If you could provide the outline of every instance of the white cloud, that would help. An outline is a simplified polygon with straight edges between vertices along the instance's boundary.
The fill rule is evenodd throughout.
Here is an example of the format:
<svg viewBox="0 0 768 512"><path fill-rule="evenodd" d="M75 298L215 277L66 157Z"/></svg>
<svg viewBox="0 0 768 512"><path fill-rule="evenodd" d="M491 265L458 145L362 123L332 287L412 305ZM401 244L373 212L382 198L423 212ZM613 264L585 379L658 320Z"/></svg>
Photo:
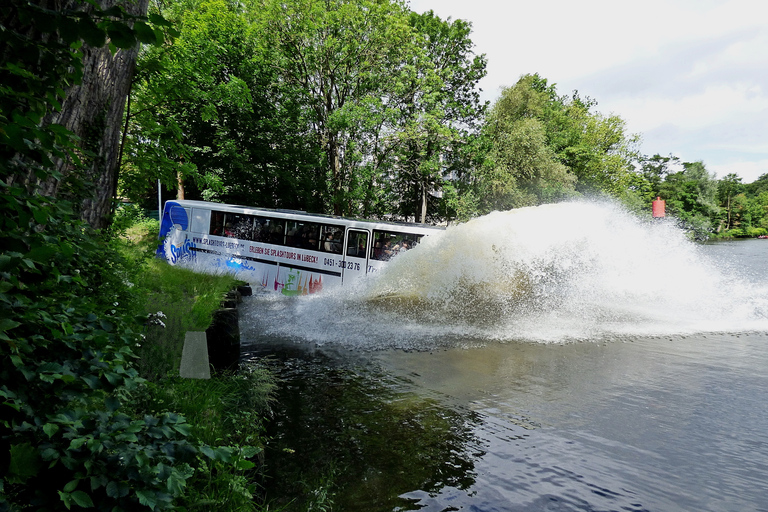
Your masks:
<svg viewBox="0 0 768 512"><path fill-rule="evenodd" d="M501 3L494 0L411 0L411 8L419 13L431 9L442 18L464 19L473 23L476 51L488 56L488 75L481 83L484 99L495 100L502 86L512 86L522 74L537 72L556 86L562 95L574 91L597 100L600 112L616 114L626 120L630 132L643 134L643 153L674 154L687 161L703 160L711 170L735 169L747 183L768 171L768 120L768 25L765 21L763 2L756 0L648 0L642 3L611 0L546 0L522 3Z"/></svg>

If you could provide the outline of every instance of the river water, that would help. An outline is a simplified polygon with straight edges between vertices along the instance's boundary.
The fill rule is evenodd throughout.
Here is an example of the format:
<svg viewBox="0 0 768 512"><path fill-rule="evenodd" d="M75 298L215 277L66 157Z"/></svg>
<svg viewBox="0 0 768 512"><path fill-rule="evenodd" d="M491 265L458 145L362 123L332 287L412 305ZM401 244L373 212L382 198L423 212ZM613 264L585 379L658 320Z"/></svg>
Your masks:
<svg viewBox="0 0 768 512"><path fill-rule="evenodd" d="M267 359L281 378L269 431L267 495L279 506L292 497L292 510L657 511L768 511L768 240L693 244L670 223L641 223L612 205L565 204L498 213L452 228L405 254L363 285L313 297L287 297L271 293L256 294L241 305L243 359Z"/></svg>

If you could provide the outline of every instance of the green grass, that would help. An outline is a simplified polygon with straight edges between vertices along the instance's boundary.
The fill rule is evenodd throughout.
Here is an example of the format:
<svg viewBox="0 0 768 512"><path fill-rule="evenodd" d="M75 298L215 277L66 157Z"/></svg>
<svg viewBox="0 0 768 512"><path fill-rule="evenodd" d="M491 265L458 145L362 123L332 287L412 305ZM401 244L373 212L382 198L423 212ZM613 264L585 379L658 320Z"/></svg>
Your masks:
<svg viewBox="0 0 768 512"><path fill-rule="evenodd" d="M152 318L145 327L144 338L135 351L137 357L136 368L146 382L132 398L131 406L136 416L173 412L183 415L192 427L191 436L196 444L203 445L216 457L199 456L194 475L189 481L182 506L187 510L248 511L269 510L259 501L264 442L264 419L269 413L269 403L274 384L272 373L263 364L241 367L238 371L214 373L213 378L208 380L186 379L179 376L179 366L186 331L204 331L211 324L213 313L220 307L225 294L240 283L229 274L209 275L170 265L155 257L157 222L140 220L132 225L122 228L119 245L121 251L134 270L128 278L132 283L141 314Z"/></svg>
<svg viewBox="0 0 768 512"><path fill-rule="evenodd" d="M153 316L153 320L146 325L143 340L135 351L139 358L137 368L143 378L156 382L168 376L177 375L186 331L205 331L210 325L214 311L218 309L226 293L239 283L231 274L201 274L185 268L170 265L153 255L157 246L157 221L141 221L123 230L121 249L124 256L136 271L131 277L135 292L139 299L140 314Z"/></svg>

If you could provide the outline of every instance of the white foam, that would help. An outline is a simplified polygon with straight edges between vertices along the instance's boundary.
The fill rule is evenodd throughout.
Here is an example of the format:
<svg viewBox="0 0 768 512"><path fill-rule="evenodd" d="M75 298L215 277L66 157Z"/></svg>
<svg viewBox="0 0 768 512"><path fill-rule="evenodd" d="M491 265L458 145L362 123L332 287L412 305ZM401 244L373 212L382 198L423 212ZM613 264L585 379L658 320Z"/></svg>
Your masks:
<svg viewBox="0 0 768 512"><path fill-rule="evenodd" d="M587 203L565 203L494 213L447 229L444 233L427 237L420 246L396 257L387 268L356 286L282 303L293 322L263 320L262 327L271 333L315 342L379 347L428 348L435 345L473 343L487 340L553 342L602 339L615 337L768 330L768 289L721 268L671 223L643 222L614 205Z"/></svg>

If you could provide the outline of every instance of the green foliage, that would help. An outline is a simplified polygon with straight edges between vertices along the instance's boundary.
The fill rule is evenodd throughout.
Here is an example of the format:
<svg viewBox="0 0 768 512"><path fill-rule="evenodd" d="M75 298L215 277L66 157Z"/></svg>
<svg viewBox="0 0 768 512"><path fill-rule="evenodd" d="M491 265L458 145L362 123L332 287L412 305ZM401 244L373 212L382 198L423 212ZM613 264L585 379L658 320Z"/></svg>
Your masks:
<svg viewBox="0 0 768 512"><path fill-rule="evenodd" d="M466 169L466 153L462 149L482 110L474 85L485 74L485 58L471 55L470 25L462 21L442 21L431 13L416 16L397 1L271 2L237 4L223 0L168 3L162 14L178 22L181 36L161 48L150 48L139 57L139 73L133 89L121 178L121 194L148 206L151 184L159 177L168 189L182 181L187 196L272 207L295 208L363 216L414 215L429 198L431 209L439 202L426 192L441 189L444 174Z"/></svg>
<svg viewBox="0 0 768 512"><path fill-rule="evenodd" d="M584 100L575 93L569 98L557 94L555 87L537 75L524 75L514 87L506 88L489 113L483 131L486 147L486 160L479 174L479 188L486 202L482 207L483 211L552 202L573 196L576 191L583 194L606 194L616 197L624 196L636 183L630 170L635 139L624 134L624 121L616 116L607 116L589 111L595 104L591 99Z"/></svg>
<svg viewBox="0 0 768 512"><path fill-rule="evenodd" d="M395 212L405 218L412 217L419 221L426 221L427 212L440 213L438 202L429 192L444 191L449 186L454 193L458 188L448 182L458 180L471 164L471 159L464 149L471 141L487 105L480 103L476 85L486 72L486 60L484 55L476 56L472 53L473 44L470 38L471 25L463 20L442 20L431 11L422 14L410 13L410 24L415 30L416 43L413 55L408 57L412 65L403 75L394 99L401 104L399 118L392 127L395 159L393 163L394 176L393 187Z"/></svg>
<svg viewBox="0 0 768 512"><path fill-rule="evenodd" d="M10 0L9 15L0 34L0 44L4 49L0 66L0 162L0 172L4 177L16 173L41 180L49 175L55 159L71 160L76 166L80 161L80 155L75 150L76 146L63 126L45 121L51 114L61 108L67 88L78 83L82 77L82 59L87 47L83 43L95 47L103 46L108 39L113 53L119 49L133 47L139 42L155 44L174 32L161 16L140 17L129 15L120 5L101 10L96 2L90 2L86 9L81 3L73 9L48 9L27 0Z"/></svg>
<svg viewBox="0 0 768 512"><path fill-rule="evenodd" d="M541 119L553 93L550 89L542 91L538 90L537 76L522 77L515 87L505 89L490 111L485 124L483 135L486 146L485 161L481 169L479 185L483 202L482 211L487 212L492 210L534 205L569 194L573 189L576 178L568 168L559 161L555 152L549 145L546 123Z"/></svg>
<svg viewBox="0 0 768 512"><path fill-rule="evenodd" d="M355 200L369 200L373 197L365 192L367 187L378 186L375 179L381 177L382 162L378 152L387 128L398 109L397 90L403 87L403 79L412 73L411 60L415 50L412 32L404 5L395 1L312 0L307 2L268 1L262 12L263 31L274 51L274 65L278 68L280 80L297 92L301 110L313 128L310 134L324 154L322 181L329 184L319 188L334 214L357 214ZM373 158L364 175L358 175L355 171L367 158Z"/></svg>
<svg viewBox="0 0 768 512"><path fill-rule="evenodd" d="M122 404L141 381L132 365L141 323L135 316L124 263L111 245L90 233L87 227L74 220L72 211L65 202L27 195L21 187L3 188L2 246L6 248L0 256L0 301L3 305L0 338L0 369L3 418L0 435L12 454L11 469L4 477L4 503L10 507L31 505L39 508L96 504L119 510L133 510L141 503L154 510L169 508L175 496L179 496L190 473L185 463L194 460L196 449L185 440L189 429L183 418L172 414L134 419L121 412Z"/></svg>
<svg viewBox="0 0 768 512"><path fill-rule="evenodd" d="M160 39L166 22L156 15L146 19L126 15L120 6L101 11L93 1L86 10L47 10L28 2L12 0L12 11L0 34L4 49L0 63L0 283L0 446L9 462L0 479L0 508L12 510L56 510L75 507L105 510L173 510L202 456L231 465L236 458L229 450L214 450L212 459L205 446L189 440L191 428L183 417L169 410L152 415L130 415L124 406L143 383L134 366L134 352L145 318L138 314L127 264L111 240L78 221L70 202L34 193L25 186L37 180L61 178L53 170L53 159L68 159L74 168L78 165L80 150L71 134L58 125L45 124L46 117L60 108L64 89L80 80L83 42L95 46L105 44L107 35L114 50Z"/></svg>
<svg viewBox="0 0 768 512"><path fill-rule="evenodd" d="M180 411L193 426L191 432L195 439L203 443L195 465L196 471L188 482L185 494L178 504L189 509L203 508L235 512L258 509L257 492L263 453L263 418L269 409L268 398L274 386L271 373L262 366L242 367L236 374L220 374L210 381L170 377L157 384L148 384L137 397L132 406L139 412L143 411L152 415L161 415L169 411Z"/></svg>
<svg viewBox="0 0 768 512"><path fill-rule="evenodd" d="M246 6L220 0L206 0L186 5L170 3L162 13L177 21L181 35L161 48L149 48L140 55L127 122L128 130L120 184L122 194L141 204L149 204L152 185L159 177L166 187L175 189L180 180L190 196L250 204L257 195L260 206L304 207L315 192L325 186L323 176L316 176L317 153L306 133L308 122L296 106L296 92L277 80L274 66L269 60L270 50L263 45L264 35L251 17L262 15L250 4Z"/></svg>
<svg viewBox="0 0 768 512"><path fill-rule="evenodd" d="M187 269L168 266L164 261L153 259L145 263L136 282L142 293L142 311L149 315L153 315L157 319L145 328L144 337L136 351L139 356L137 368L142 376L155 382L167 375L177 373L186 331L203 331L210 325L212 312L219 307L225 292L233 288L236 281L230 274L212 275L195 273Z"/></svg>
<svg viewBox="0 0 768 512"><path fill-rule="evenodd" d="M760 235L759 228L768 228L768 189L765 175L753 183L744 185L739 177L732 173L718 180L706 168L703 162L682 162L673 155L663 157L657 154L652 157L642 157L639 161L639 171L634 177L635 183L632 187L638 199L636 211L651 212L651 201L658 196L666 201L668 214L689 230L695 238L704 239L712 236L722 238L756 237Z"/></svg>

